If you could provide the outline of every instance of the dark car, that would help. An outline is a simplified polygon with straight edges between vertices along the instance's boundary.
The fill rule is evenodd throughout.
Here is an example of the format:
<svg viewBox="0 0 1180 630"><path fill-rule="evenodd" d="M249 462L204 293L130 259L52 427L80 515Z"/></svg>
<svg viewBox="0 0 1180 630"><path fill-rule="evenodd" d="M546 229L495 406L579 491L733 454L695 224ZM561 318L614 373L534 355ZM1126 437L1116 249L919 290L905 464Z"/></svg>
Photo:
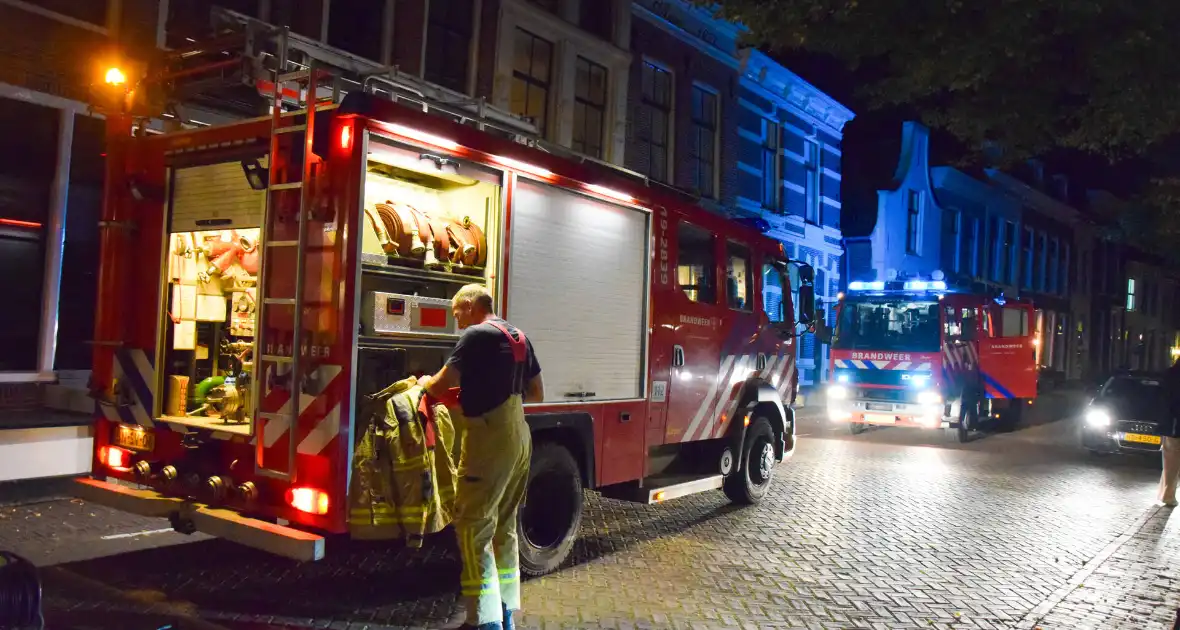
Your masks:
<svg viewBox="0 0 1180 630"><path fill-rule="evenodd" d="M1168 405L1162 375L1136 373L1111 376L1100 388L1095 396L1084 409L1082 416L1081 438L1083 446L1093 453L1146 453L1159 452L1161 446L1162 424L1168 415Z"/></svg>

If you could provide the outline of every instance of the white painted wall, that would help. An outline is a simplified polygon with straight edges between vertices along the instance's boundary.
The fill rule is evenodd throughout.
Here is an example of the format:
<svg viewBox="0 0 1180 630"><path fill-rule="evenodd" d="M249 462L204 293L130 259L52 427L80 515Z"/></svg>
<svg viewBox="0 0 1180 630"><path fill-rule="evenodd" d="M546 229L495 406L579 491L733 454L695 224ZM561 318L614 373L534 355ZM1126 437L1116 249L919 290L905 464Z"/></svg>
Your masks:
<svg viewBox="0 0 1180 630"><path fill-rule="evenodd" d="M40 478L85 474L91 470L93 443L90 426L19 429L0 430L0 482Z"/></svg>

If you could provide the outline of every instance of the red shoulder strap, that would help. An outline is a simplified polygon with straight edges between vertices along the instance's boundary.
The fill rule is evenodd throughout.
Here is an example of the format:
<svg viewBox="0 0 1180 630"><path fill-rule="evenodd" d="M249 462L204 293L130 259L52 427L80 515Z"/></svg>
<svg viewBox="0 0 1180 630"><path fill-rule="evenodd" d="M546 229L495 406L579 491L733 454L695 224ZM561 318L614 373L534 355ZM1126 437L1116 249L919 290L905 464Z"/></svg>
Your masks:
<svg viewBox="0 0 1180 630"><path fill-rule="evenodd" d="M507 328L500 322L489 318L486 322L503 333L508 340L513 354L514 359L517 363L521 363L525 362L527 355L526 337L523 331L516 329L518 338L514 338Z"/></svg>

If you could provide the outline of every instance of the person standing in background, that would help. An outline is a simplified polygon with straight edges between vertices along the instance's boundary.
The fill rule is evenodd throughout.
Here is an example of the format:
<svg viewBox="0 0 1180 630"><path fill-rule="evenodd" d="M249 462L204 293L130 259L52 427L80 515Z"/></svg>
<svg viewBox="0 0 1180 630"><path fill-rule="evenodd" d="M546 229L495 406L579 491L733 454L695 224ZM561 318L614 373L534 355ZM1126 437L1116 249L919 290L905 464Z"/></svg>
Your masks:
<svg viewBox="0 0 1180 630"><path fill-rule="evenodd" d="M1177 486L1180 475L1180 358L1166 372L1164 380L1168 398L1168 408L1165 412L1162 424L1162 472L1157 499L1160 504L1171 507L1177 506Z"/></svg>

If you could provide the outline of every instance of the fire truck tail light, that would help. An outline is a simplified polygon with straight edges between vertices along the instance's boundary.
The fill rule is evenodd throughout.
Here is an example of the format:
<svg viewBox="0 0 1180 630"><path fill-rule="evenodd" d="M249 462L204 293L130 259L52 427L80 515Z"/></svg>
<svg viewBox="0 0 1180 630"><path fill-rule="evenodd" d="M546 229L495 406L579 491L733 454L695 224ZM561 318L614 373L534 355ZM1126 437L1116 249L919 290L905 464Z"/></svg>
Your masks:
<svg viewBox="0 0 1180 630"><path fill-rule="evenodd" d="M324 491L313 488L303 487L299 487L288 490L287 495L287 502L293 507L298 510L309 514L322 515L327 513L329 508L330 502L328 494Z"/></svg>
<svg viewBox="0 0 1180 630"><path fill-rule="evenodd" d="M347 150L351 148L352 142L352 132L350 126L345 125L341 128L340 137L340 145L342 149Z"/></svg>
<svg viewBox="0 0 1180 630"><path fill-rule="evenodd" d="M112 446L107 446L100 449L99 459L103 464L112 469L125 471L130 469L131 457L131 453L124 449Z"/></svg>

